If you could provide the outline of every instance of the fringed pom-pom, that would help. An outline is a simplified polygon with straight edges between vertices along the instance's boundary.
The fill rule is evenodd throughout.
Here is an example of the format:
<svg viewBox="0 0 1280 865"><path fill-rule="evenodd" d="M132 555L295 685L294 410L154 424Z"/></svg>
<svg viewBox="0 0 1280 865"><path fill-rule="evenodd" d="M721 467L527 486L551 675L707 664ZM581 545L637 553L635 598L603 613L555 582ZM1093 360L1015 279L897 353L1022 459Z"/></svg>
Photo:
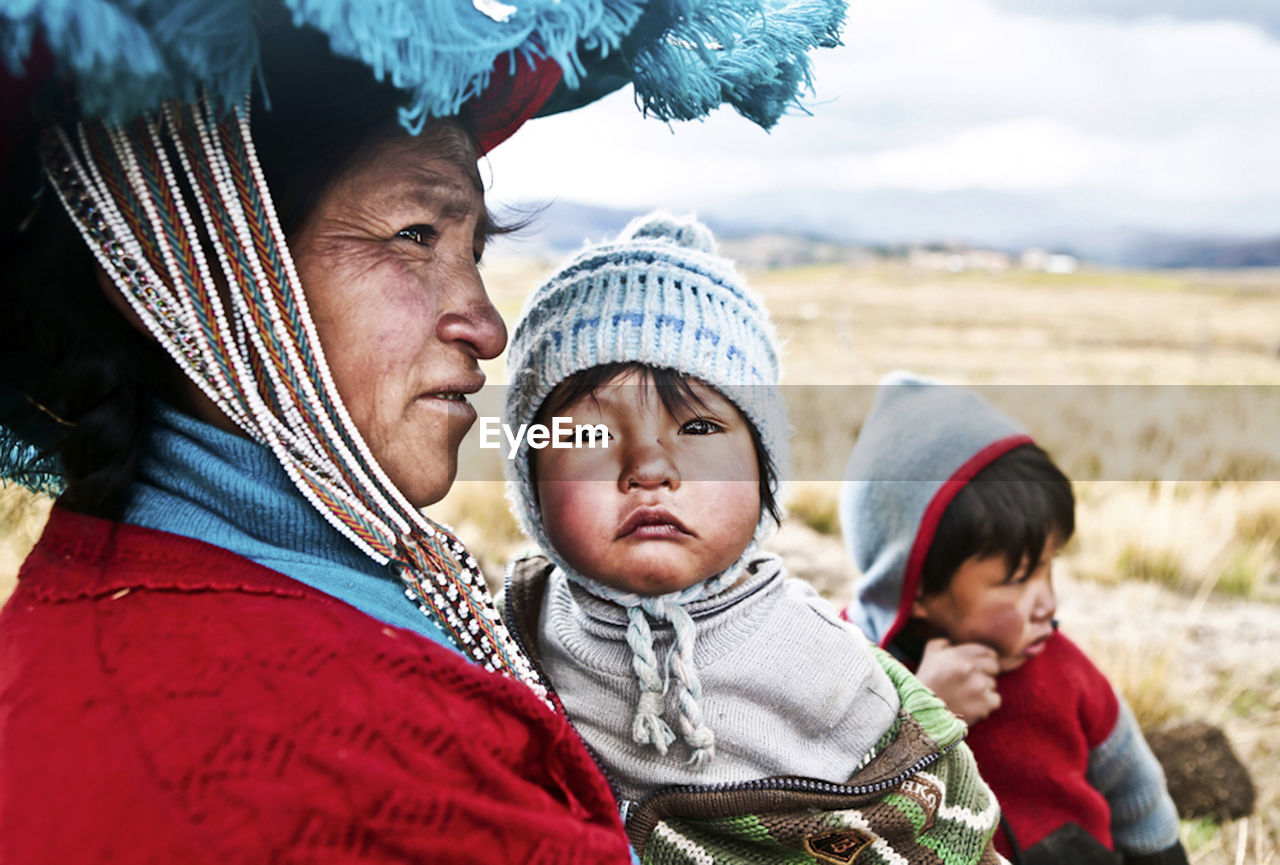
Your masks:
<svg viewBox="0 0 1280 865"><path fill-rule="evenodd" d="M710 254L715 254L716 244L714 237L710 230L690 215L680 216L665 212L656 212L636 219L629 223L618 236L617 242L646 238L665 240L681 247L697 250Z"/></svg>
<svg viewBox="0 0 1280 865"><path fill-rule="evenodd" d="M644 0L479 0L451 3L406 0L283 0L296 25L325 33L334 54L363 62L378 80L388 81L406 92L409 104L401 110L401 123L414 132L430 117L454 115L465 102L485 91L496 61L555 62L568 89L583 87L593 99L631 78L641 107L664 120L702 118L724 102L769 129L809 84L808 50L836 45L844 14L845 0L669 0L645 4ZM202 90L223 107L240 102L259 70L259 4L247 0L0 0L0 48L11 71L19 74L37 36L48 44L59 66L73 78L85 114L119 122L153 111L165 100L192 101ZM606 59L625 55L626 61L611 60L598 90L587 80Z"/></svg>
<svg viewBox="0 0 1280 865"><path fill-rule="evenodd" d="M505 54L530 60L550 59L561 68L566 85L576 88L584 69L577 52L583 45L604 54L617 48L644 11L641 0L522 0L516 4L424 3L411 0L286 0L296 23L312 26L327 34L334 53L364 62L379 80L386 80L411 94L411 104L401 110L401 123L412 133L419 131L428 117L455 115L465 102L485 91L495 60Z"/></svg>
<svg viewBox="0 0 1280 865"><path fill-rule="evenodd" d="M10 481L35 493L57 496L65 489L65 483L63 473L56 455L46 454L24 441L6 427L0 426L0 486Z"/></svg>
<svg viewBox="0 0 1280 865"><path fill-rule="evenodd" d="M408 93L409 105L401 111L401 121L410 132L418 130L429 116L451 116L488 86L491 70L500 58L553 61L562 69L566 84L576 88L585 69L577 53L584 48L603 55L616 50L644 13L644 0L522 0L514 4L475 2L440 3L414 0L283 0L295 25L325 33L334 54L363 62L377 80L389 82ZM192 101L204 90L222 107L237 104L250 89L259 68L261 10L250 0L0 0L0 51L13 74L20 74L36 37L47 43L59 66L73 78L84 114L119 123L156 110L165 100Z"/></svg>
<svg viewBox="0 0 1280 865"><path fill-rule="evenodd" d="M165 100L193 101L204 88L223 106L233 105L249 90L258 62L257 20L252 0L131 0L50 0L36 4L0 0L0 39L8 66L17 75L35 37L45 40L62 69L71 75L84 114L121 122L158 107Z"/></svg>
<svg viewBox="0 0 1280 865"><path fill-rule="evenodd" d="M797 105L802 92L811 89L809 50L838 45L845 12L844 0L791 0L787 2L688 2L686 9L665 32L636 51L634 79L637 100L660 119L698 119L725 101L761 127L770 129L790 106Z"/></svg>

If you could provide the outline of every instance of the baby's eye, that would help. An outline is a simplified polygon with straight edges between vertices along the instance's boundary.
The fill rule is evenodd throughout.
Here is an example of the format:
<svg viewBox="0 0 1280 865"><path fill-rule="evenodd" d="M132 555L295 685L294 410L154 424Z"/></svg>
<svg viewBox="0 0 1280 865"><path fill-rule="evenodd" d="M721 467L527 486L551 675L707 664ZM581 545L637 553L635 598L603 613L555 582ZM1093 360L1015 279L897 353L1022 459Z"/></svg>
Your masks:
<svg viewBox="0 0 1280 865"><path fill-rule="evenodd" d="M580 445L593 446L602 446L607 447L612 436L607 426L603 425L584 424L575 430L576 443Z"/></svg>
<svg viewBox="0 0 1280 865"><path fill-rule="evenodd" d="M703 418L694 418L682 424L680 431L682 434L699 436L706 435L710 435L719 432L723 432L724 428L720 425L710 420Z"/></svg>
<svg viewBox="0 0 1280 865"><path fill-rule="evenodd" d="M415 224L401 229L396 233L396 237L408 240L418 245L429 246L437 238L437 231L431 226L423 224Z"/></svg>

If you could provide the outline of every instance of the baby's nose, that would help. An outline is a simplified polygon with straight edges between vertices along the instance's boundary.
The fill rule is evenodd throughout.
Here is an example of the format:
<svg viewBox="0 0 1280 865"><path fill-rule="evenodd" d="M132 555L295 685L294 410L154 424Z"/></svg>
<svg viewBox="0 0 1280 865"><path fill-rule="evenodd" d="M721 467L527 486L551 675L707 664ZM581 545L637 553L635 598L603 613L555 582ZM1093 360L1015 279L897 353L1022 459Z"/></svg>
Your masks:
<svg viewBox="0 0 1280 865"><path fill-rule="evenodd" d="M674 488L679 485L679 472L669 453L659 440L649 442L632 444L623 479L625 488L656 488L665 486Z"/></svg>

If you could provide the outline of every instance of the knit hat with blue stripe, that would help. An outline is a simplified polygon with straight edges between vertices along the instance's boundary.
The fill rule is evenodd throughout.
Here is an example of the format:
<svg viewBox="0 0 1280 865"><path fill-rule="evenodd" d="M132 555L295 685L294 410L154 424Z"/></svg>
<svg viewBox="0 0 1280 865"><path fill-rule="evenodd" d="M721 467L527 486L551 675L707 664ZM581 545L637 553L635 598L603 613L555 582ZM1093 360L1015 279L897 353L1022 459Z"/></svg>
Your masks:
<svg viewBox="0 0 1280 865"><path fill-rule="evenodd" d="M781 471L787 465L789 428L785 406L778 391L779 354L768 312L727 259L717 256L712 232L693 218L658 212L633 220L615 239L584 248L534 292L516 326L508 350L509 377L504 422L513 426L531 423L554 388L577 373L609 363L636 363L672 369L710 385L731 401L755 428L763 447ZM701 717L700 688L691 658L695 627L683 605L715 594L736 580L755 545L773 525L763 511L753 541L731 568L681 592L645 597L618 591L574 571L553 547L545 531L530 474L530 454L526 438L507 465L509 498L524 530L571 581L595 595L627 607L630 621L628 640L635 653L641 695L634 726L635 740L664 752L675 736L661 719L667 676L676 675L683 737L693 751L693 762L702 765L714 755L714 736ZM658 621L671 621L676 637L664 674L656 660L646 614Z"/></svg>

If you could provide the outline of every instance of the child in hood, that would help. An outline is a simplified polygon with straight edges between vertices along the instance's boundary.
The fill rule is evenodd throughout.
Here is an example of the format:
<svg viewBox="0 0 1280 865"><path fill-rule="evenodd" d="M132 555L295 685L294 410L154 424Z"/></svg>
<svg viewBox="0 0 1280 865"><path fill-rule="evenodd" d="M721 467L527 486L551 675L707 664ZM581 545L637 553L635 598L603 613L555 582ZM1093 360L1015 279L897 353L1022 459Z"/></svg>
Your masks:
<svg viewBox="0 0 1280 865"><path fill-rule="evenodd" d="M886 653L876 651L807 585L787 578L783 561L758 549L759 538L775 524L778 468L785 463L789 429L777 386L780 366L769 316L727 260L716 256L710 231L692 219L656 214L632 222L615 241L585 248L533 294L514 332L509 354L508 430L530 425L510 463L510 496L524 528L546 554L513 563L506 591L506 617L610 778L633 843L645 862L836 862L991 863L998 811L962 740L964 725Z"/></svg>
<svg viewBox="0 0 1280 865"><path fill-rule="evenodd" d="M1051 572L1053 557L1074 531L1074 499L1070 482L1018 424L972 392L899 372L884 378L852 452L841 497L841 524L855 561L864 576L845 616L905 663L971 726L967 739L1006 816L996 844L1003 854L1023 863L1186 863L1175 810L1161 771L1124 700L1075 644L1057 630Z"/></svg>

